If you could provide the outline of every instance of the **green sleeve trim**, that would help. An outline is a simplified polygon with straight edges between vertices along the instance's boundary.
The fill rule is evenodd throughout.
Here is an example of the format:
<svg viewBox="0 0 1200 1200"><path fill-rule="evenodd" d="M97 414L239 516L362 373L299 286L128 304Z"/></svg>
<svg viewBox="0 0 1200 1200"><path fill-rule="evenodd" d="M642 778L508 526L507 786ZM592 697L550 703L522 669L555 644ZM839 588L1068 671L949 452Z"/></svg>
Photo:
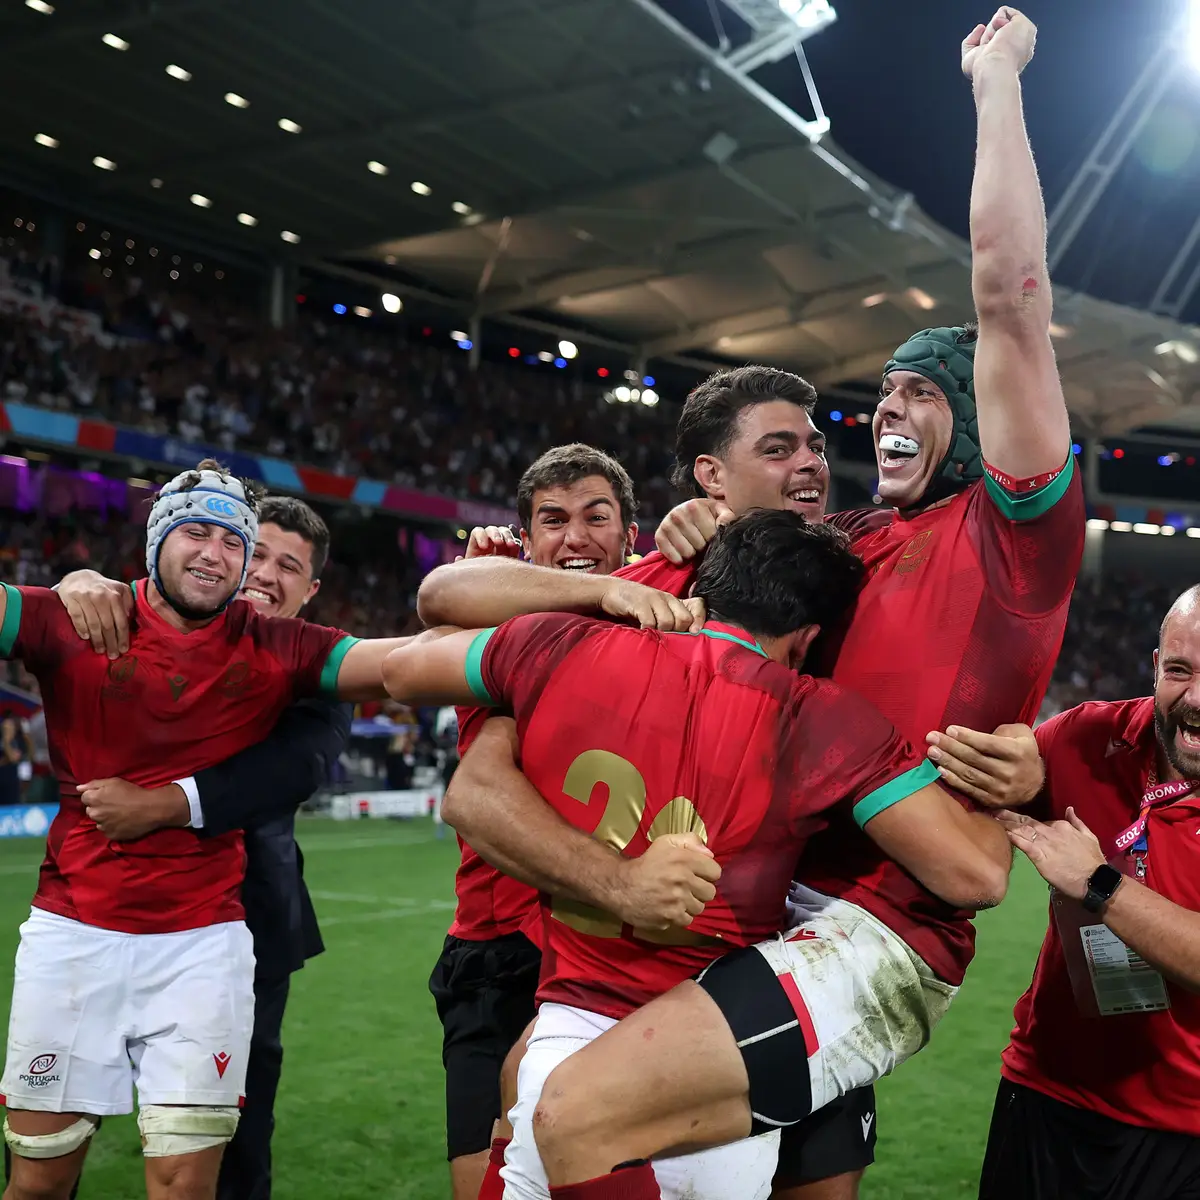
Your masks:
<svg viewBox="0 0 1200 1200"><path fill-rule="evenodd" d="M1024 522L1043 516L1061 499L1068 489L1075 471L1075 456L1072 452L1066 465L1056 478L1038 490L1017 497L1012 495L985 472L984 481L987 492L1003 516L1013 522Z"/></svg>
<svg viewBox="0 0 1200 1200"><path fill-rule="evenodd" d="M320 674L318 686L318 692L323 695L332 696L337 696L338 677L343 660L351 648L362 639L345 634L331 649Z"/></svg>
<svg viewBox="0 0 1200 1200"><path fill-rule="evenodd" d="M926 761L891 780L862 798L853 808L853 816L860 828L880 813L939 779L938 771L931 762Z"/></svg>
<svg viewBox="0 0 1200 1200"><path fill-rule="evenodd" d="M3 621L0 625L0 658L9 659L13 654L21 623L23 598L21 592L14 586L3 584L6 595L6 608Z"/></svg>
<svg viewBox="0 0 1200 1200"><path fill-rule="evenodd" d="M473 695L483 706L492 707L498 706L499 701L491 695L483 679L482 668L483 654L488 643L497 630L493 627L481 631L476 635L468 649L465 662L465 671L466 681Z"/></svg>

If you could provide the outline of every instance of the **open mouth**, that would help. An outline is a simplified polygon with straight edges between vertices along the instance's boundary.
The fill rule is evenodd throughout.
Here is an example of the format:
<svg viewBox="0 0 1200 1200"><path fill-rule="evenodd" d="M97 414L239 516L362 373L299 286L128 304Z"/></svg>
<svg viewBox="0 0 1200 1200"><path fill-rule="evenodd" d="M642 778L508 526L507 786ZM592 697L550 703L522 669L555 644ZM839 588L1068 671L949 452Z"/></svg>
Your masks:
<svg viewBox="0 0 1200 1200"><path fill-rule="evenodd" d="M217 586L221 581L219 576L208 573L192 567L188 572L191 576L198 580L203 586L210 587Z"/></svg>
<svg viewBox="0 0 1200 1200"><path fill-rule="evenodd" d="M560 569L587 573L595 571L601 563L599 559L579 557L560 560L556 565Z"/></svg>
<svg viewBox="0 0 1200 1200"><path fill-rule="evenodd" d="M791 503L799 505L815 505L820 503L822 494L820 489L815 487L805 487L792 490L786 493L787 500Z"/></svg>
<svg viewBox="0 0 1200 1200"><path fill-rule="evenodd" d="M879 440L880 466L884 469L897 470L906 466L920 454L921 444L913 439L896 434L883 434Z"/></svg>
<svg viewBox="0 0 1200 1200"><path fill-rule="evenodd" d="M252 602L273 606L277 603L276 599L272 596L256 588L248 586L244 588L242 594L244 598Z"/></svg>
<svg viewBox="0 0 1200 1200"><path fill-rule="evenodd" d="M1190 753L1200 753L1200 719L1189 719L1188 720L1180 719L1178 725L1178 739L1182 746Z"/></svg>

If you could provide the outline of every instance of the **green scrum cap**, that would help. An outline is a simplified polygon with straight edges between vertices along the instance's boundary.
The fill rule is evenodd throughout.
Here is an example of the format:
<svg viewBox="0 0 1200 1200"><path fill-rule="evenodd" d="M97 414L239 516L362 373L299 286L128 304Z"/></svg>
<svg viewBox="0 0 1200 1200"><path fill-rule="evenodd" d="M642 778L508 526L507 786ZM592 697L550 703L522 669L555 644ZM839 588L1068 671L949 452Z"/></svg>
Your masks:
<svg viewBox="0 0 1200 1200"><path fill-rule="evenodd" d="M974 360L977 338L975 330L964 327L941 327L919 331L898 348L884 369L884 376L895 370L908 370L924 376L939 386L947 397L953 418L953 427L949 449L939 466L923 499L927 501L939 500L984 475L981 446L979 442L974 383Z"/></svg>

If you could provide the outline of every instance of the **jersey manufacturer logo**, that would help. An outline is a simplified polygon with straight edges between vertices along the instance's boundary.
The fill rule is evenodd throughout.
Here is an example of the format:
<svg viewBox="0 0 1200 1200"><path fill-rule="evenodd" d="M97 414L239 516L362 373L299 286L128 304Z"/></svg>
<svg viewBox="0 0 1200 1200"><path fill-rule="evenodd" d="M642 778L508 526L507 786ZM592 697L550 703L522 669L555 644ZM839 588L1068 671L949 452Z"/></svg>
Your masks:
<svg viewBox="0 0 1200 1200"><path fill-rule="evenodd" d="M169 676L168 681L171 691L173 700L178 701L188 681L181 675Z"/></svg>
<svg viewBox="0 0 1200 1200"><path fill-rule="evenodd" d="M205 508L212 514L227 517L236 517L237 509L232 501L218 496L210 496L205 503Z"/></svg>
<svg viewBox="0 0 1200 1200"><path fill-rule="evenodd" d="M137 669L138 661L137 656L125 655L107 664L107 681L101 690L102 696L114 699L131 699L133 694L131 687Z"/></svg>
<svg viewBox="0 0 1200 1200"><path fill-rule="evenodd" d="M231 1056L226 1051L222 1051L213 1054L213 1058L218 1074L219 1078L223 1078L225 1071L231 1060Z"/></svg>
<svg viewBox="0 0 1200 1200"><path fill-rule="evenodd" d="M869 1139L871 1129L876 1115L872 1112L861 1117L860 1119L864 1141Z"/></svg>
<svg viewBox="0 0 1200 1200"><path fill-rule="evenodd" d="M933 537L933 530L927 530L912 538L903 549L901 556L894 569L896 573L903 575L911 573L918 569L928 558L930 543Z"/></svg>

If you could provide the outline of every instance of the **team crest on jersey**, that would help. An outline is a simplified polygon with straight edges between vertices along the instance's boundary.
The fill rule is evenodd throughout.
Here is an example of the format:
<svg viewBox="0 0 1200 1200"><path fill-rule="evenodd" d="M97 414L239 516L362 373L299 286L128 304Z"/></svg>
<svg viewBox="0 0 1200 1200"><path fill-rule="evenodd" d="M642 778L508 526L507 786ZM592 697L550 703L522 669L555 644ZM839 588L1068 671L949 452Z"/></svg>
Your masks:
<svg viewBox="0 0 1200 1200"><path fill-rule="evenodd" d="M933 530L927 530L912 538L903 549L901 556L894 569L896 573L904 575L914 572L927 560L929 552L929 546L933 536Z"/></svg>
<svg viewBox="0 0 1200 1200"><path fill-rule="evenodd" d="M247 662L238 660L228 667L223 678L220 688L221 693L230 697L237 697L246 693L251 687L254 673Z"/></svg>
<svg viewBox="0 0 1200 1200"><path fill-rule="evenodd" d="M55 1070L57 1063L57 1055L53 1053L47 1053L36 1056L32 1059L26 1072L19 1075L20 1082L30 1089L40 1089L61 1082L61 1077Z"/></svg>
<svg viewBox="0 0 1200 1200"><path fill-rule="evenodd" d="M102 689L102 696L117 699L128 699L132 697L131 685L137 669L138 663L137 657L127 654L109 663L107 669L107 681Z"/></svg>

